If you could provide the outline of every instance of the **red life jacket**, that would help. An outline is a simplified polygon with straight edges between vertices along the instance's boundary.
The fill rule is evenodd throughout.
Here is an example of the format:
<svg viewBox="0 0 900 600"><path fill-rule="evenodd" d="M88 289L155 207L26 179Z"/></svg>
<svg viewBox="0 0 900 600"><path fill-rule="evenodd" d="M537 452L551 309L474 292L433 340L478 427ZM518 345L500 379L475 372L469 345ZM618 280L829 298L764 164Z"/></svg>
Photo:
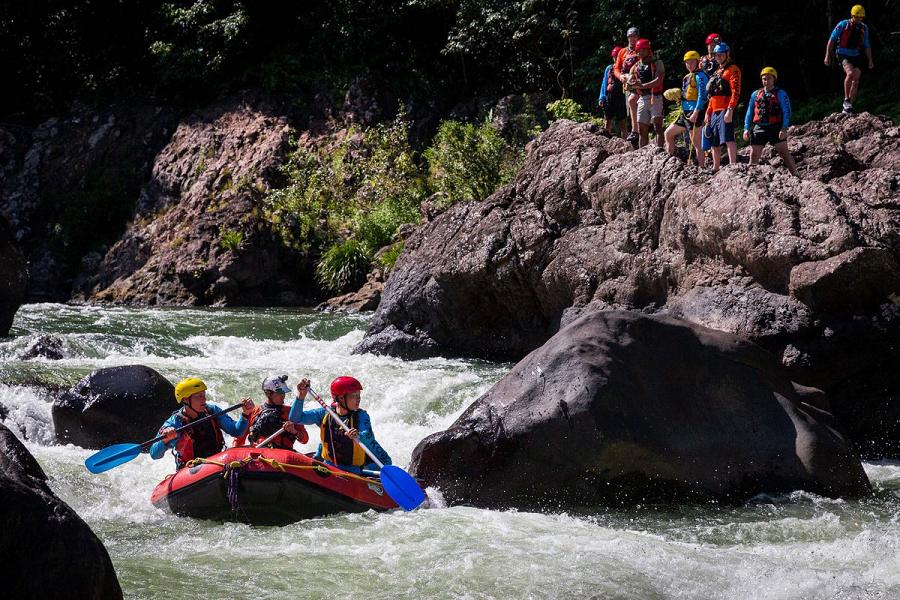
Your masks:
<svg viewBox="0 0 900 600"><path fill-rule="evenodd" d="M181 432L175 446L176 468L181 468L186 463L195 458L206 458L221 451L224 447L224 438L217 417ZM179 409L176 413L181 413L181 420L186 424L190 423Z"/></svg>
<svg viewBox="0 0 900 600"><path fill-rule="evenodd" d="M778 88L773 88L771 92L765 90L765 88L761 88L755 92L753 122L755 124L782 124L782 110L777 96Z"/></svg>
<svg viewBox="0 0 900 600"><path fill-rule="evenodd" d="M657 60L651 56L651 62L647 63L637 62L633 68L633 70L639 82L643 84L648 83L656 78L657 68ZM657 95L662 93L663 89L663 82L660 82L649 90L643 89L636 90L637 95L644 95L648 93Z"/></svg>
<svg viewBox="0 0 900 600"><path fill-rule="evenodd" d="M847 25L844 29L839 39L839 48L850 49L861 51L864 37L864 24L861 22L856 22L848 20Z"/></svg>
<svg viewBox="0 0 900 600"><path fill-rule="evenodd" d="M267 446L268 447L292 450L294 442L299 440L302 443L306 443L309 438L308 434L304 426L300 424L295 424L298 434L296 436L287 432L283 432L274 438ZM252 432L253 427L263 410L276 410L276 405L265 404L264 405L255 407L248 418L248 434L235 439L235 446L240 445L244 445L245 439L249 436L252 444L256 444L264 440L269 435L260 435L254 436ZM285 405L277 405L280 421L283 423L287 421L290 411L290 407Z"/></svg>
<svg viewBox="0 0 900 600"><path fill-rule="evenodd" d="M616 79L611 69L607 80L607 84L606 89L607 95L618 92L622 92L622 86L621 82Z"/></svg>

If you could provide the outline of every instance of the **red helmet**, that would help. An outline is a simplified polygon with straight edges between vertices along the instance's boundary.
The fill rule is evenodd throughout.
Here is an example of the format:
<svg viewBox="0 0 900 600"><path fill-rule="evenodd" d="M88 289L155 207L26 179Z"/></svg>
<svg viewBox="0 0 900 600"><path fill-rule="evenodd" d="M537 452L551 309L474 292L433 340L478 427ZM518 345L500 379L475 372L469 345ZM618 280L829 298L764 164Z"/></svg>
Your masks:
<svg viewBox="0 0 900 600"><path fill-rule="evenodd" d="M651 44L649 40L645 38L641 38L635 43L634 50L640 50L644 49L651 50Z"/></svg>
<svg viewBox="0 0 900 600"><path fill-rule="evenodd" d="M711 33L707 36L706 41L706 45L714 44L717 43L721 36L717 33Z"/></svg>
<svg viewBox="0 0 900 600"><path fill-rule="evenodd" d="M614 46L611 52L611 56L614 60L618 55L621 50L621 46Z"/></svg>
<svg viewBox="0 0 900 600"><path fill-rule="evenodd" d="M352 376L339 376L332 381L330 385L330 390L332 397L335 397L349 393L360 392L363 388L360 382Z"/></svg>

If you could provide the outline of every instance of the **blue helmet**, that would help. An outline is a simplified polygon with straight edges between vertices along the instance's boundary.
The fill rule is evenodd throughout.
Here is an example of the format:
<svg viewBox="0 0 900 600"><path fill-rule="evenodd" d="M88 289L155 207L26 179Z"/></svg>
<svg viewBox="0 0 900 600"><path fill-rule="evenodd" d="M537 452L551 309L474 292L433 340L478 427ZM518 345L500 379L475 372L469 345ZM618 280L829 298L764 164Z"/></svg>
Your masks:
<svg viewBox="0 0 900 600"><path fill-rule="evenodd" d="M724 42L720 42L714 47L713 52L716 53L727 53L730 51L730 47Z"/></svg>

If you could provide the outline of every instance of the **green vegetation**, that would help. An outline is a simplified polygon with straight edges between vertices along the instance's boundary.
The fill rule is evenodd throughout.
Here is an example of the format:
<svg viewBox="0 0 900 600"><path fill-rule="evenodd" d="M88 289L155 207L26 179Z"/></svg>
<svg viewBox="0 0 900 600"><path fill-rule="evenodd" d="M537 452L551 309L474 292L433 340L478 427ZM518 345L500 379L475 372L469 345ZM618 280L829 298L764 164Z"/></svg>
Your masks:
<svg viewBox="0 0 900 600"><path fill-rule="evenodd" d="M243 233L239 231L231 229L227 229L220 232L219 245L221 248L232 251L237 250L243 241Z"/></svg>
<svg viewBox="0 0 900 600"><path fill-rule="evenodd" d="M603 123L602 119L594 117L585 111L579 103L572 99L568 98L564 98L547 104L547 110L553 120L566 119L578 122L593 122L602 125Z"/></svg>

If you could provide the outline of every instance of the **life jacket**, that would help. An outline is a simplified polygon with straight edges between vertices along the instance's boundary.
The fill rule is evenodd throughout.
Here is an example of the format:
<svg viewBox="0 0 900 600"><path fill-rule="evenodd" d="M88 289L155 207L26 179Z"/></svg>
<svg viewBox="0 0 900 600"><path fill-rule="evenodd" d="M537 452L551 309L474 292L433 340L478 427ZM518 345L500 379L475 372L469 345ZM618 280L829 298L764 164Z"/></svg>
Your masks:
<svg viewBox="0 0 900 600"><path fill-rule="evenodd" d="M701 58L699 64L700 69L706 73L710 78L719 69L719 65L714 55L708 55Z"/></svg>
<svg viewBox="0 0 900 600"><path fill-rule="evenodd" d="M287 421L290 411L290 407L285 405L274 405L266 403L261 406L255 407L248 418L248 436L252 444L257 444L276 431ZM294 424L298 432L297 436L287 432L283 432L274 438L267 446L272 448L293 449L294 442L306 443L309 438L305 428L299 424ZM240 444L243 445L243 439Z"/></svg>
<svg viewBox="0 0 900 600"><path fill-rule="evenodd" d="M181 432L175 446L175 456L177 468L181 468L186 463L195 458L206 458L221 451L224 447L225 441L216 417L205 422ZM185 416L180 409L174 413L179 415L184 424L188 424Z"/></svg>
<svg viewBox="0 0 900 600"><path fill-rule="evenodd" d="M682 84L682 96L685 101L696 101L699 96L697 81L697 71L686 74L684 77Z"/></svg>
<svg viewBox="0 0 900 600"><path fill-rule="evenodd" d="M367 461L367 456L361 446L345 434L343 428L326 412L320 424L320 431L322 448L321 453L323 458L337 465L363 466ZM358 428L358 421L357 412L353 411L342 419L350 429ZM332 404L333 409L338 405Z"/></svg>
<svg viewBox="0 0 900 600"><path fill-rule="evenodd" d="M622 91L622 83L615 78L614 74L611 68L607 82L606 89L607 95L616 93Z"/></svg>
<svg viewBox="0 0 900 600"><path fill-rule="evenodd" d="M861 22L855 22L849 19L839 39L839 48L858 50L862 50L864 35L864 24Z"/></svg>
<svg viewBox="0 0 900 600"><path fill-rule="evenodd" d="M727 78L723 76L725 72L731 65L726 65L728 66L721 67L711 76L707 84L707 91L709 96L731 96L732 92L731 85Z"/></svg>
<svg viewBox="0 0 900 600"><path fill-rule="evenodd" d="M625 52L621 68L621 73L624 74L630 73L634 65L638 62L640 58L638 54L635 50L630 49L626 47L623 51Z"/></svg>
<svg viewBox="0 0 900 600"><path fill-rule="evenodd" d="M753 119L753 124L781 124L782 120L782 112L780 103L778 99L778 88L773 88L771 92L765 90L765 88L761 88L755 92L755 99Z"/></svg>
<svg viewBox="0 0 900 600"><path fill-rule="evenodd" d="M632 68L639 82L643 84L648 83L656 78L657 66L657 62L655 58L651 57L651 62L647 63L639 62ZM635 90L638 95L644 95L648 93L659 95L663 90L663 85L661 81L650 90L642 89Z"/></svg>

